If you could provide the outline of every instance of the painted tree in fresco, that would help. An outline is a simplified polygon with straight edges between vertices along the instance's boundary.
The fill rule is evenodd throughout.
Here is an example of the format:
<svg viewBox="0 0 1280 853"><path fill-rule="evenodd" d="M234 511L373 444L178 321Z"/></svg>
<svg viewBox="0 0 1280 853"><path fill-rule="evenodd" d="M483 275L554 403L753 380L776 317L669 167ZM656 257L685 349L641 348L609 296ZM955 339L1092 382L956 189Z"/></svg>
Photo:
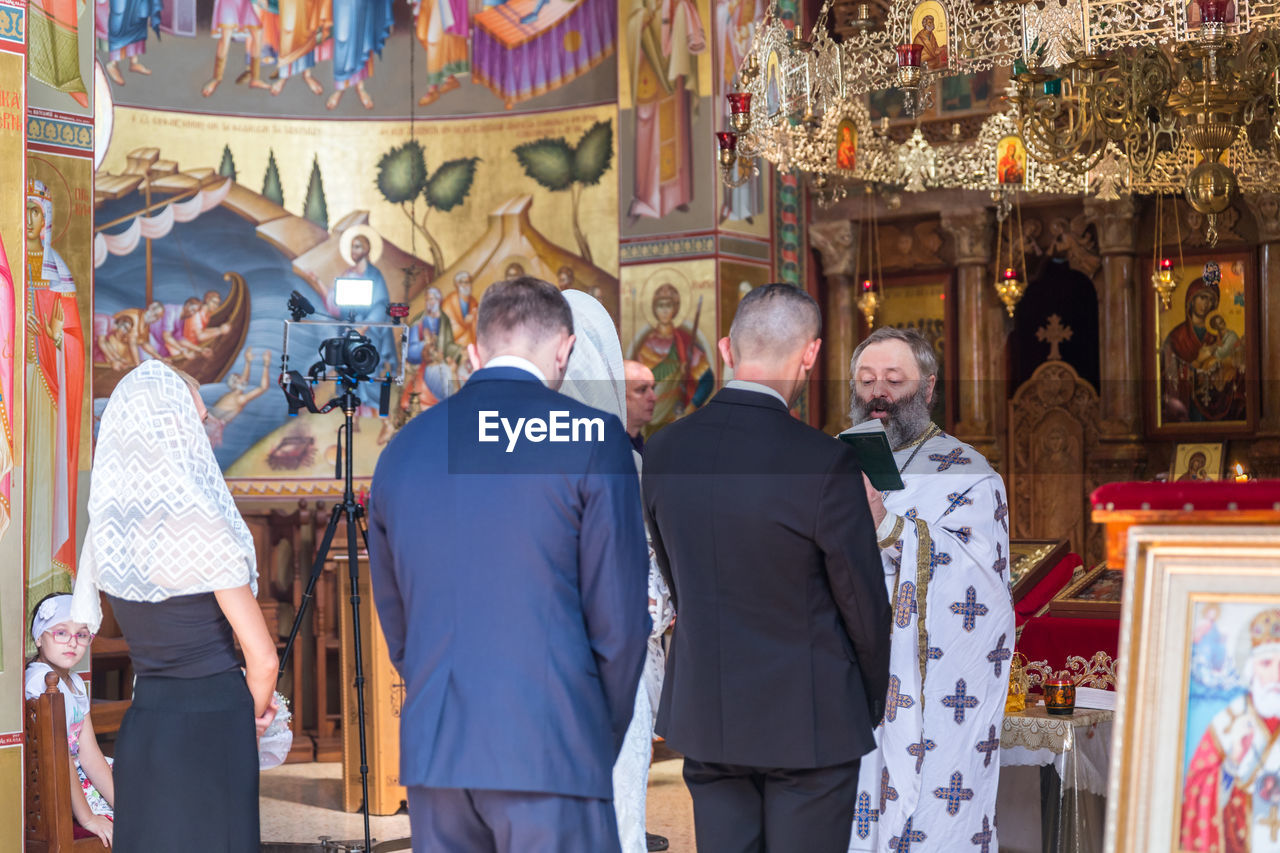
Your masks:
<svg viewBox="0 0 1280 853"><path fill-rule="evenodd" d="M581 257L589 263L594 262L586 236L580 227L579 214L582 191L587 187L597 185L610 167L613 155L612 121L607 120L596 123L585 132L574 146L563 138L543 138L519 145L513 151L527 175L543 187L551 191L570 190L573 214L573 230Z"/></svg>
<svg viewBox="0 0 1280 853"><path fill-rule="evenodd" d="M410 140L402 145L392 148L381 157L377 165L376 186L387 201L398 206L428 243L434 268L437 273L447 268L441 247L428 228L428 221L432 211L446 212L460 205L466 198L473 185L479 157L463 157L442 162L429 176L423 147L415 140ZM420 196L426 207L420 219L415 218L413 204Z"/></svg>
<svg viewBox="0 0 1280 853"><path fill-rule="evenodd" d="M232 154L228 145L224 145L224 149L218 171L218 175L230 178L232 181L236 180L236 168Z"/></svg>
<svg viewBox="0 0 1280 853"><path fill-rule="evenodd" d="M262 196L282 207L284 203L283 192L278 170L273 151L269 149L269 160L264 177Z"/></svg>
<svg viewBox="0 0 1280 853"><path fill-rule="evenodd" d="M317 157L314 158L303 213L304 217L312 221L323 228L328 229L328 217L322 179Z"/></svg>

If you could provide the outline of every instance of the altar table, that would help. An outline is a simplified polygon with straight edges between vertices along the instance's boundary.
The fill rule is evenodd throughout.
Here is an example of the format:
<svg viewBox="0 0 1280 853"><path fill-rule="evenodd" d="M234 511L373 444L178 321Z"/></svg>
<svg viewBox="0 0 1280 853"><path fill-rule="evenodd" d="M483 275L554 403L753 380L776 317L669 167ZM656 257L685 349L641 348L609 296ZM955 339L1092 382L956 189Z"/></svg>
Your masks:
<svg viewBox="0 0 1280 853"><path fill-rule="evenodd" d="M1025 853L1042 850L1087 853L1102 850L1105 816L1105 807L1114 711L1078 708L1071 717L1049 716L1042 703L1005 716L1001 737L1001 782L996 805L1002 851Z"/></svg>

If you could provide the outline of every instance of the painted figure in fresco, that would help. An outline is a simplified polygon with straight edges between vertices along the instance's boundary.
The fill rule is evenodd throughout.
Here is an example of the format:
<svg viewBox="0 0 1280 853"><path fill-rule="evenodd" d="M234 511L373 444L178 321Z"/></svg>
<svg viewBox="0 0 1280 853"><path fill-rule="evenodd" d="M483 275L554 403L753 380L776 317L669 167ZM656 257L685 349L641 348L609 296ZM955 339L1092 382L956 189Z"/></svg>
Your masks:
<svg viewBox="0 0 1280 853"><path fill-rule="evenodd" d="M204 97L210 96L222 81L225 70L229 48L233 37L239 34L247 36L247 52L250 59L250 69L238 78L237 83L248 81L249 88L268 89L269 85L261 79L262 47L262 21L252 0L215 0L212 16L211 31L217 34L219 40L215 55L213 75L200 91Z"/></svg>
<svg viewBox="0 0 1280 853"><path fill-rule="evenodd" d="M14 326L16 307L16 298L12 273L9 266L2 239L0 239L0 540L2 540L10 520L11 473L14 459L14 427L11 402L14 387L15 351Z"/></svg>
<svg viewBox="0 0 1280 853"><path fill-rule="evenodd" d="M725 94L739 89L738 72L746 58L755 30L755 22L763 19L765 12L764 0L715 0L715 32L720 42L722 62L720 73L720 91ZM722 187L721 221L750 221L764 209L764 174L755 176L739 187ZM723 104L720 119L720 129L730 130L728 104L720 99Z"/></svg>
<svg viewBox="0 0 1280 853"><path fill-rule="evenodd" d="M231 325L227 323L209 327L209 320L222 304L222 295L217 291L211 290L206 293L203 301L193 299L187 301L191 308L184 321L183 332L183 339L197 346L205 346L231 331Z"/></svg>
<svg viewBox="0 0 1280 853"><path fill-rule="evenodd" d="M428 287L426 294L426 303L423 317L408 329L406 385L401 396L400 408L408 413L415 402L418 411L428 408L450 395L456 367L464 355L465 346L458 343L453 331L454 326L448 314L442 311L443 297L438 288ZM471 310L471 323L474 328L474 306Z"/></svg>
<svg viewBox="0 0 1280 853"><path fill-rule="evenodd" d="M384 275L375 265L381 256L383 245L382 237L370 225L354 225L343 232L340 242L340 254L349 265L339 277L369 279L372 283L372 299L369 306L358 310L353 317L356 323L379 323L388 321L389 292ZM392 332L389 328L362 329L381 355L383 366L395 366L399 361ZM382 374L381 366L376 378L360 384L359 392L362 402L360 415L365 416L378 416L380 403L380 385L377 380ZM341 308L336 304L336 282L328 291L325 301L327 311L333 319L348 320L350 310ZM388 418L384 423L379 442L383 443L391 437L393 426Z"/></svg>
<svg viewBox="0 0 1280 853"><path fill-rule="evenodd" d="M933 15L924 15L921 21L921 29L914 35L913 44L923 46L922 59L930 69L938 69L947 66L947 48L945 44L940 45L935 35L935 20Z"/></svg>
<svg viewBox="0 0 1280 853"><path fill-rule="evenodd" d="M840 136L837 148L837 164L840 169L853 170L856 166L856 143L853 136L853 127L848 124L842 124L839 129Z"/></svg>
<svg viewBox="0 0 1280 853"><path fill-rule="evenodd" d="M139 362L134 344L135 319L127 314L108 315L94 314L94 335L93 364L105 364L118 371L126 370Z"/></svg>
<svg viewBox="0 0 1280 853"><path fill-rule="evenodd" d="M526 274L524 266L521 263L512 261L507 264L504 271L504 276L505 280L510 281L523 276Z"/></svg>
<svg viewBox="0 0 1280 853"><path fill-rule="evenodd" d="M1161 346L1161 359L1164 384L1162 398L1163 420L1200 422L1244 419L1245 413L1244 365L1236 354L1240 339L1233 331L1233 340L1225 352L1226 359L1215 358L1215 352L1225 344L1220 335L1209 327L1208 318L1218 307L1220 299L1220 271L1216 263L1211 261L1205 265L1204 275L1191 283L1185 295L1185 319L1171 330Z"/></svg>
<svg viewBox="0 0 1280 853"><path fill-rule="evenodd" d="M373 75L373 55L380 55L392 28L391 0L332 0L333 38L333 70L335 89L326 102L326 107L331 110L337 107L343 94L348 88L355 87L362 105L367 109L372 109L374 104L363 83Z"/></svg>
<svg viewBox="0 0 1280 853"><path fill-rule="evenodd" d="M321 61L333 58L334 44L331 34L333 28L332 3L328 0L277 0L271 4L277 11L266 10L262 12L267 44L276 55L278 79L270 86L271 95L279 95L289 78L300 75L308 88L316 95L323 94L323 89L311 70Z"/></svg>
<svg viewBox="0 0 1280 853"><path fill-rule="evenodd" d="M469 52L470 17L467 0L413 0L416 37L426 52L427 68L426 81L428 85L427 91L418 101L419 106L428 106L442 95L459 87L458 75L470 73L471 66Z"/></svg>
<svg viewBox="0 0 1280 853"><path fill-rule="evenodd" d="M1016 141L1011 139L1007 142L1004 150L997 163L997 183L1019 184L1024 182L1025 177Z"/></svg>
<svg viewBox="0 0 1280 853"><path fill-rule="evenodd" d="M442 312L450 321L452 339L457 346L463 349L475 342L478 306L478 301L472 294L473 282L471 272L461 271L454 275L454 291L443 298Z"/></svg>
<svg viewBox="0 0 1280 853"><path fill-rule="evenodd" d="M693 160L691 127L699 95L695 56L707 51L703 27L694 0L635 0L628 23L628 45L632 59L631 82L635 116L635 174L633 194L628 213L632 224L641 217L662 218L674 210L686 211L693 198Z"/></svg>
<svg viewBox="0 0 1280 853"><path fill-rule="evenodd" d="M51 592L68 590L76 565L76 499L82 410L85 390L85 344L76 296L76 284L67 264L53 247L54 206L51 193L41 180L27 179L25 223L27 273L26 370L26 446L25 457L28 540L28 601L37 601Z"/></svg>
<svg viewBox="0 0 1280 853"><path fill-rule="evenodd" d="M119 60L128 56L129 70L141 74L148 75L152 72L142 64L140 57L145 54L148 26L158 33L163 4L161 0L95 0L95 30L99 43L99 50L108 54L104 70L116 85L125 85L125 80L119 68Z"/></svg>
<svg viewBox="0 0 1280 853"><path fill-rule="evenodd" d="M28 67L30 75L53 88L67 94L82 107L87 108L89 104L86 87L80 70L78 29L79 25L79 8L84 4L75 0L30 0L27 25Z"/></svg>
<svg viewBox="0 0 1280 853"><path fill-rule="evenodd" d="M649 368L654 373L656 398L654 415L646 429L646 435L684 414L688 409L699 407L710 395L715 379L706 353L697 342L694 332L673 323L680 310L681 297L678 290L669 283L663 283L653 292L652 309L656 324L645 332L634 348L631 358Z"/></svg>
<svg viewBox="0 0 1280 853"><path fill-rule="evenodd" d="M241 413L247 404L266 393L271 384L271 352L267 351L262 354L262 374L260 383L255 387L250 386L252 365L253 349L246 347L244 351L244 366L241 373L229 375L226 380L229 391L217 400L215 404L208 408L208 414L204 421L204 425L213 447L220 447L223 442L223 434L226 426Z"/></svg>
<svg viewBox="0 0 1280 853"><path fill-rule="evenodd" d="M1256 615L1247 628L1248 636L1242 639L1249 649L1244 674L1248 691L1234 698L1210 721L1191 759L1184 786L1179 849L1199 853L1242 853L1275 849L1272 830L1280 803L1280 744L1273 734L1280 728L1280 609L1267 609Z"/></svg>

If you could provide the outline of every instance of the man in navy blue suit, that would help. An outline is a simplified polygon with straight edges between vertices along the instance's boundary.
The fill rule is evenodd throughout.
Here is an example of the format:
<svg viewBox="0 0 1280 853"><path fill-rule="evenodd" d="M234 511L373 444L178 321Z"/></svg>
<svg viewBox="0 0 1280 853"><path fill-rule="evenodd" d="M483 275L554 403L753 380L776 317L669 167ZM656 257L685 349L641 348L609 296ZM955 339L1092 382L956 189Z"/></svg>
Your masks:
<svg viewBox="0 0 1280 853"><path fill-rule="evenodd" d="M647 608L647 555L638 484L628 437L619 419L557 393L574 340L571 310L554 285L527 277L491 285L479 306L477 340L467 350L476 370L461 390L408 423L382 452L373 479L369 512L369 548L373 594L392 660L407 691L401 717L401 783L408 787L414 851L617 852L619 843L612 802L611 771L632 715L650 625Z"/></svg>

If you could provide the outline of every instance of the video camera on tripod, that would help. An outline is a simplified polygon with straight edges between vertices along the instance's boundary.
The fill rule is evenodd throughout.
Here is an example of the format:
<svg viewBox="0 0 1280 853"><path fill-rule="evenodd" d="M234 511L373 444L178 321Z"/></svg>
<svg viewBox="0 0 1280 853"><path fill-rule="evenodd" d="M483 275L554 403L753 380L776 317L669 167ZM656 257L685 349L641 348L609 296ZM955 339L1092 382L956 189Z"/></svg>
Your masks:
<svg viewBox="0 0 1280 853"><path fill-rule="evenodd" d="M371 279L340 278L335 281L334 305L348 314L346 321L307 319L317 312L309 300L296 290L291 293L288 303L290 318L285 322L279 383L287 399L291 417L303 409L313 413L325 413L356 398L360 383L377 381L380 385L377 406L381 418L389 413L391 384L402 385L408 345L403 320L408 315L409 307L402 303L390 303L386 310L389 321L356 320L356 309L369 309L373 303L373 283ZM289 369L291 335L296 341L301 330L317 328L338 328L338 334L320 341L318 348L319 359L310 366L305 374ZM337 383L338 395L323 407L316 404L314 387L327 380ZM378 381L374 377L385 362L384 356L391 349L385 338L396 338L397 371L395 375L388 369ZM375 336L383 340L381 348L374 340Z"/></svg>
<svg viewBox="0 0 1280 853"><path fill-rule="evenodd" d="M360 383L370 383L386 361L385 355L398 348L398 372L394 377L388 369L379 381L378 410L382 418L388 415L391 384L402 384L407 354L407 338L403 321L410 311L407 305L395 303L387 305L385 323L368 315L374 311L373 280L343 276L335 281L334 306L348 315L345 321L305 319L317 311L299 291L292 291L288 304L290 319L284 321L284 342L279 383L286 397L291 417L303 409L318 415L340 407L345 421L338 429L335 477L344 481L342 501L335 504L316 553L312 569L280 660L279 677L283 675L340 523L345 523L352 630L364 828L363 845L346 850L373 853L369 819L368 774L364 695L364 678L358 586L359 542L368 548L363 507L356 498L353 479L354 416L361 403ZM318 346L319 359L308 368L306 375L289 368L290 339L316 338L300 333L326 327L338 327L338 334L322 339ZM324 406L316 406L314 386L327 381L335 382L337 395ZM405 849L401 843L378 845L385 850ZM356 319L358 309L364 309L362 318ZM389 345L399 335L398 347Z"/></svg>

